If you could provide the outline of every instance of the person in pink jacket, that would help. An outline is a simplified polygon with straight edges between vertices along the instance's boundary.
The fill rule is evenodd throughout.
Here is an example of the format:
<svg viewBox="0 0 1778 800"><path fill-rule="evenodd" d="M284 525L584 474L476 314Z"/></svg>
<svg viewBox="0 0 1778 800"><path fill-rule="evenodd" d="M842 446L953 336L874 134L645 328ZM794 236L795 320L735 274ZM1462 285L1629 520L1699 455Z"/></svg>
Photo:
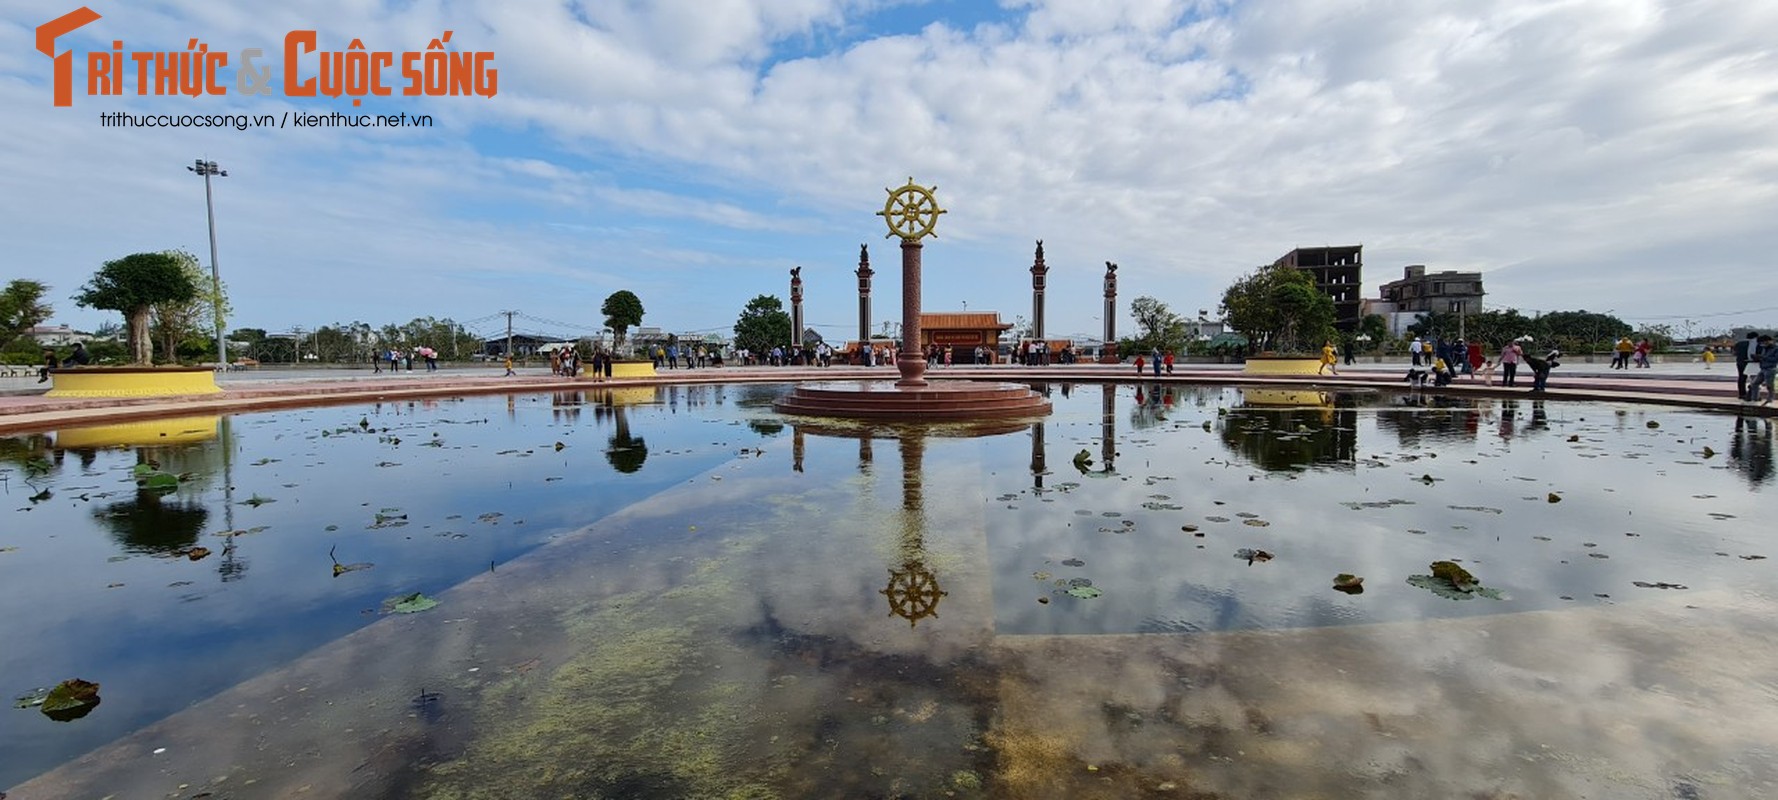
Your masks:
<svg viewBox="0 0 1778 800"><path fill-rule="evenodd" d="M1502 348L1500 361L1503 371L1503 386L1514 386L1516 369L1523 358L1523 352L1519 343L1515 340Z"/></svg>

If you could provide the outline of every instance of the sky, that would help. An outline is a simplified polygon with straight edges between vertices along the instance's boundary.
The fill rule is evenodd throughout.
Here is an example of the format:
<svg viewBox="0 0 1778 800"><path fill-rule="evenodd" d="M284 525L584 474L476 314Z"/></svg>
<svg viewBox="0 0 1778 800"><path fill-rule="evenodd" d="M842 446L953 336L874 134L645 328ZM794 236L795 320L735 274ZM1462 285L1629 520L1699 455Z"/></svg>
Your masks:
<svg viewBox="0 0 1778 800"><path fill-rule="evenodd" d="M681 332L728 332L746 301L764 293L788 301L789 269L803 267L806 321L831 340L856 335L858 246L868 244L875 277L872 328L900 317L899 250L876 211L908 179L933 187L946 212L924 246L923 308L1030 317L1033 244L1042 239L1049 271L1047 334L1090 336L1101 330L1103 263L1119 263L1119 333L1132 333L1128 301L1146 294L1189 316L1211 314L1229 282L1299 246L1363 244L1365 297L1412 265L1483 272L1489 307L1535 312L1584 309L1691 332L1778 323L1778 3L1743 0L1196 0L568 0L295 0L274 4L196 0L87 4L100 18L54 41L73 57L71 106L53 106L52 60L34 49L35 28L78 8L78 0L8 0L0 14L0 278L47 282L56 322L88 329L115 317L69 299L103 262L134 252L183 248L210 262L203 181L184 167L202 157L229 171L213 181L219 268L236 312L230 325L275 330L447 316L492 336L516 310L519 329L554 336L597 332L603 298L625 288L642 298L645 325ZM399 58L452 31L447 50L492 53L498 81L492 96L299 97L283 93L285 35L313 29L320 51L393 51L384 83L403 87ZM88 96L87 55L96 50L187 52L194 39L231 57L214 96L136 96L131 60L122 95ZM327 114L430 115L428 128L121 128L102 125L102 114ZM276 91L239 92L240 50L263 47ZM320 54L298 58L299 78L316 76Z"/></svg>

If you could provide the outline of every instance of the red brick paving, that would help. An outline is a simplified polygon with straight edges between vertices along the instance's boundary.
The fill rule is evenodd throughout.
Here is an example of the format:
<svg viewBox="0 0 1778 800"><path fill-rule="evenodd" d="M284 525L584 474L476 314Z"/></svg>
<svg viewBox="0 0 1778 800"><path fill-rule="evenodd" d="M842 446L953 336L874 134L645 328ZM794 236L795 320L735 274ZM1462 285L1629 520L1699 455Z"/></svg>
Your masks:
<svg viewBox="0 0 1778 800"><path fill-rule="evenodd" d="M226 413L276 408L471 394L582 391L599 387L724 382L786 382L870 377L893 380L895 369L846 367L818 368L726 367L663 372L660 377L600 383L535 374L507 377L431 375L424 379L398 376L383 378L349 376L338 379L245 381L226 386L221 394L178 398L50 398L37 394L0 394L0 432L36 430L74 423L95 423L199 413ZM1086 364L1037 368L956 366L936 368L927 374L931 378L1105 382L1319 386L1329 389L1392 388L1406 390L1401 369L1385 365L1366 365L1335 376L1247 376L1231 368L1189 366L1168 376L1137 375L1133 366ZM1778 406L1747 406L1734 398L1732 370L1711 375L1603 374L1596 372L1553 377L1543 399L1596 400L1667 404L1768 415L1778 413ZM1460 377L1451 386L1423 391L1457 396L1528 397L1529 378L1513 389Z"/></svg>

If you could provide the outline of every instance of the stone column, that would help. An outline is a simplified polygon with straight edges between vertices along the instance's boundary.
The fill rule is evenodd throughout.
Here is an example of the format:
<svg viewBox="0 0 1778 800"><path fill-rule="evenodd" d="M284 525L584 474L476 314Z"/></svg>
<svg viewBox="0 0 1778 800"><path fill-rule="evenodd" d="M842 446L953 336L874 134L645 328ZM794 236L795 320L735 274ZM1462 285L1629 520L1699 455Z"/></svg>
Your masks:
<svg viewBox="0 0 1778 800"><path fill-rule="evenodd" d="M799 359L803 346L803 316L802 312L803 282L800 276L801 266L791 269L791 287L790 291L792 310L792 334L790 346L793 351L793 359Z"/></svg>
<svg viewBox="0 0 1778 800"><path fill-rule="evenodd" d="M1104 282L1104 336L1105 348L1101 348L1100 363L1117 363L1116 314L1116 303L1117 283L1116 272L1118 265L1107 260Z"/></svg>
<svg viewBox="0 0 1778 800"><path fill-rule="evenodd" d="M1035 339L1041 340L1045 338L1045 321L1044 313L1047 267L1045 263L1042 240L1037 240L1034 263L1030 269L1032 274L1033 300L1032 334Z"/></svg>
<svg viewBox="0 0 1778 800"><path fill-rule="evenodd" d="M867 245L861 244L858 269L855 274L858 278L859 300L858 339L861 347L868 348L870 339L871 279L874 273L869 264ZM868 355L860 363L868 363ZM864 355L862 348L860 354Z"/></svg>
<svg viewBox="0 0 1778 800"><path fill-rule="evenodd" d="M899 387L924 387L929 384L923 377L926 367L926 361L921 346L921 326L920 317L921 295L921 255L923 247L919 240L903 239L901 246L902 250L903 283L902 292L902 326L903 340L896 364L902 378L895 383Z"/></svg>

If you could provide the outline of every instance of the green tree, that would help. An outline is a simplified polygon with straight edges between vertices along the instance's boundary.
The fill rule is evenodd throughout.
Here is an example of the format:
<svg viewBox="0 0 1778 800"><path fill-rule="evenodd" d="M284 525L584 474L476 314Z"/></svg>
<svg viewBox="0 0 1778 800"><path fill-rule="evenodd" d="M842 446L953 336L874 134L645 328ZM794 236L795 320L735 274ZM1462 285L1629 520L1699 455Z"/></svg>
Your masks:
<svg viewBox="0 0 1778 800"><path fill-rule="evenodd" d="M1568 352L1586 352L1594 350L1608 350L1610 344L1620 337L1629 335L1633 330L1629 324L1614 316L1581 310L1569 312L1553 312L1537 318L1547 339L1552 346Z"/></svg>
<svg viewBox="0 0 1778 800"><path fill-rule="evenodd" d="M186 301L197 295L199 290L176 257L164 253L137 253L105 263L74 298L78 306L120 311L127 319L129 344L134 364L144 366L152 364L152 340L149 333L152 311L157 304Z"/></svg>
<svg viewBox="0 0 1778 800"><path fill-rule="evenodd" d="M792 340L792 319L783 309L782 301L775 296L758 295L745 305L734 327L734 346L762 354L769 352L773 346L787 346Z"/></svg>
<svg viewBox="0 0 1778 800"><path fill-rule="evenodd" d="M1380 348L1386 342L1392 338L1386 318L1379 314L1371 314L1363 317L1358 324L1356 334L1367 338L1366 343L1368 349Z"/></svg>
<svg viewBox="0 0 1778 800"><path fill-rule="evenodd" d="M613 293L605 299L601 307L601 313L605 316L604 324L613 331L615 345L620 345L624 342L627 328L639 326L645 313L642 303L636 295L628 290L620 290Z"/></svg>
<svg viewBox="0 0 1778 800"><path fill-rule="evenodd" d="M42 300L49 288L44 284L34 280L16 279L9 282L0 293L0 348L10 344L27 330L40 324L50 317L53 308Z"/></svg>
<svg viewBox="0 0 1778 800"><path fill-rule="evenodd" d="M1140 331L1140 335L1134 340L1139 352L1146 352L1157 347L1164 352L1181 352L1187 341L1187 328L1184 320L1163 303L1152 297L1140 296L1131 301L1131 313Z"/></svg>
<svg viewBox="0 0 1778 800"><path fill-rule="evenodd" d="M231 310L227 298L225 285L219 288L194 254L173 249L163 254L178 260L181 269L196 289L196 294L183 300L168 300L152 305L150 329L153 339L160 346L162 361L176 361L182 350L213 354L213 338L218 329L226 330L226 319Z"/></svg>
<svg viewBox="0 0 1778 800"><path fill-rule="evenodd" d="M1336 313L1331 299L1316 288L1309 272L1278 265L1266 265L1237 280L1226 289L1219 309L1232 330L1246 335L1251 347L1267 351L1306 352L1319 349L1320 344L1332 337Z"/></svg>

